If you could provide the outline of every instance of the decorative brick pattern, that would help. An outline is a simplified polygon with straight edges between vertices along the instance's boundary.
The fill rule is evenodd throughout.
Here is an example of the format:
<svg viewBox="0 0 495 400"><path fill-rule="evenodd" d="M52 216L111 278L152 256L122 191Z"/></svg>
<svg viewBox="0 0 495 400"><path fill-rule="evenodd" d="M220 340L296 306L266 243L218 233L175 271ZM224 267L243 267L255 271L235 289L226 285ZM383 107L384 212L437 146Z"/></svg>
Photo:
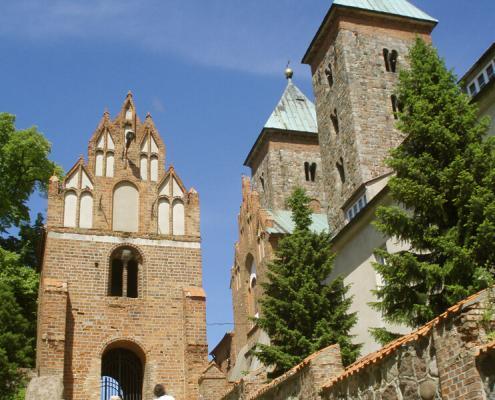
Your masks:
<svg viewBox="0 0 495 400"><path fill-rule="evenodd" d="M49 189L47 234L41 280L38 334L37 371L40 376L63 376L65 400L83 400L99 398L102 355L107 349L121 347L133 351L144 363L143 400L152 399L152 388L157 383L164 383L177 400L199 399L198 380L207 363L205 296L202 286L201 255L199 229L199 196L193 188L187 192L172 166L166 171L159 167L157 182L141 179L139 165L141 142L152 136L157 145L153 157L158 157L160 166L165 163L165 147L149 114L143 124L136 115L132 96L128 95L119 115L112 121L106 112L89 143L89 160L87 165L80 159L68 175L77 168L84 168L91 181L92 188L77 190L78 196L85 190L93 195L93 227L89 229L63 227L65 183L52 178ZM157 233L157 203L161 183L168 177L174 177L182 193L185 211L185 235L162 235ZM122 246L133 249L139 254L137 298L109 296L111 255ZM137 186L139 193L139 232L116 232L112 230L112 201L114 187L124 179ZM113 177L95 176L95 153L100 134L111 133L114 144L115 163ZM128 162L125 161L125 130L131 128L137 134L128 149ZM133 111L131 121L126 114L129 108Z"/></svg>

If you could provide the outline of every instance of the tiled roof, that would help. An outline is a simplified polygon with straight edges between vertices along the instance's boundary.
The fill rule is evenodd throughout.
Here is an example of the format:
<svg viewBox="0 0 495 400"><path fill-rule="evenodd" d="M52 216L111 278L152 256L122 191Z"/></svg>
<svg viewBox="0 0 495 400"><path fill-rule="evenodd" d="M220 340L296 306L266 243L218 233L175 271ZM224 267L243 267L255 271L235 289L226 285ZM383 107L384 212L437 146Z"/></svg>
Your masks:
<svg viewBox="0 0 495 400"><path fill-rule="evenodd" d="M265 128L318 133L316 118L316 113L314 105L292 82L289 78L288 84L279 102L270 116L264 127Z"/></svg>
<svg viewBox="0 0 495 400"><path fill-rule="evenodd" d="M476 353L476 356L478 356L489 352L495 350L495 340L492 341L479 347Z"/></svg>
<svg viewBox="0 0 495 400"><path fill-rule="evenodd" d="M273 226L266 229L268 233L273 234L288 234L293 232L295 225L292 219L292 215L291 211L283 210L267 210L273 220ZM316 233L327 232L329 231L329 227L327 218L327 214L311 214L312 223L310 229Z"/></svg>
<svg viewBox="0 0 495 400"><path fill-rule="evenodd" d="M409 2L405 0L334 0L333 5L363 9L376 12L395 15L434 22L438 22L438 21L413 5Z"/></svg>
<svg viewBox="0 0 495 400"><path fill-rule="evenodd" d="M447 309L445 312L413 332L397 339L384 346L383 348L360 359L346 368L346 370L340 375L334 378L333 378L322 387L323 391L328 390L334 386L337 383L357 373L366 367L380 361L402 346L415 341L429 334L433 327L434 327L451 315L460 311L474 302L483 294L487 292L487 290L482 291L472 295Z"/></svg>
<svg viewBox="0 0 495 400"><path fill-rule="evenodd" d="M267 392L275 387L280 383L299 372L299 371L305 367L314 359L319 355L329 350L329 349L337 346L335 343L322 349L312 354L305 358L302 362L298 364L282 375L274 379L269 383L263 386L252 394L248 396L248 400L254 400L263 394Z"/></svg>

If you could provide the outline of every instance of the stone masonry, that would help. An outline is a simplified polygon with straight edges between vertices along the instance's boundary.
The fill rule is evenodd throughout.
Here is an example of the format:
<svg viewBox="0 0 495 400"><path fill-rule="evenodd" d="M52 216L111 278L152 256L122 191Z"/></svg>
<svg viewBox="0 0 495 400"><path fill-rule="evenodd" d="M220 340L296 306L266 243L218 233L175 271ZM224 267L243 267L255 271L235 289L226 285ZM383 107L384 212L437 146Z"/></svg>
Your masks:
<svg viewBox="0 0 495 400"><path fill-rule="evenodd" d="M378 351L362 358L346 368L342 368L338 345L330 346L310 356L283 375L270 382L253 381L251 375L243 378L224 393L208 398L214 400L283 400L287 399L322 400L357 400L370 399L393 400L451 400L456 399L489 400L495 398L495 369L492 364L495 359L495 322L494 303L495 289L490 289L474 295L449 308L446 312L415 331L388 344Z"/></svg>
<svg viewBox="0 0 495 400"><path fill-rule="evenodd" d="M317 119L324 174L324 182L329 208L329 225L337 232L345 223L345 209L347 204L362 195L363 184L390 172L383 162L389 151L400 143L404 136L395 129L395 122L391 99L400 69L407 67L406 53L417 36L429 41L429 35L435 24L431 22L374 14L358 9L339 7L334 4L302 61L311 66L316 104ZM396 72L386 71L383 50L398 52ZM342 170L339 174L338 163Z"/></svg>
<svg viewBox="0 0 495 400"><path fill-rule="evenodd" d="M102 360L109 351L122 349L131 352L140 360L143 373L142 399L152 399L152 387L158 382L164 383L177 400L198 400L198 378L207 365L205 302L202 279L199 221L199 197L194 189L187 191L172 166L165 172L165 147L149 113L143 123L137 117L133 100L130 93L126 98L121 111L113 121L106 111L89 143L88 164L81 158L60 183L55 176L50 181L48 204L47 232L39 295L37 366L38 381L49 379L63 381L64 400L83 400L100 398ZM137 230L113 229L118 217L124 215L123 225L133 212L135 204L138 221ZM124 254L132 254L137 265L135 273L125 263L119 278L113 263L115 258L124 260ZM123 184L126 191L122 201L117 199L117 191ZM129 204L129 209L115 210L116 204ZM166 227L170 231L160 232L159 223ZM99 166L101 154L105 155L103 167ZM111 135L102 146L102 135ZM76 215L74 222L67 216L74 211ZM112 292L121 282L121 293ZM84 196L92 199L90 204L82 202ZM105 174L97 173L98 168L110 171ZM137 193L137 204L133 199L133 193ZM77 202L70 204L71 195ZM172 212L175 203L181 205ZM126 137L128 130L135 134Z"/></svg>
<svg viewBox="0 0 495 400"><path fill-rule="evenodd" d="M295 187L302 187L306 190L307 194L315 203L315 212L325 211L327 206L324 195L323 186L323 175L321 169L321 158L317 134L306 134L295 132L276 132L269 130L266 134L267 139L258 145L262 148L249 159L248 165L251 169L253 189L259 193L261 206L266 209L287 209L286 200ZM316 176L314 182L305 180L304 162L316 163ZM264 184L260 183L263 178Z"/></svg>

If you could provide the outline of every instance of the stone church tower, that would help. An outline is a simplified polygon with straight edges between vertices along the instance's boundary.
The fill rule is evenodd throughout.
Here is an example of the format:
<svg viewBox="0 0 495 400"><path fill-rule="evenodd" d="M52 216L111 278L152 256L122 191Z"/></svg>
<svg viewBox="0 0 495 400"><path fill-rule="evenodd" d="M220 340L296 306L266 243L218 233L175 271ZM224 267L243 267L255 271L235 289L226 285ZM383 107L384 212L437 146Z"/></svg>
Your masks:
<svg viewBox="0 0 495 400"><path fill-rule="evenodd" d="M119 114L112 120L106 111L89 142L87 164L81 156L62 182L55 177L50 180L46 239L40 285L37 354L38 380L63 382L63 398L67 400L109 399L111 395L120 395L127 400L152 399L153 385L163 383L177 400L198 399L197 381L207 362L205 299L202 283L198 193L193 189L187 190L172 166L165 170L165 146L149 114L143 122L138 118L132 97L129 92Z"/></svg>
<svg viewBox="0 0 495 400"><path fill-rule="evenodd" d="M430 34L437 21L405 0L382 1L374 0L335 0L310 45L302 61L311 66L325 183L329 205L329 221L332 231L336 233L356 216L386 183L385 179L390 173L384 162L391 149L396 147L405 137L394 128L400 106L394 93L400 70L408 67L407 54L416 37L430 41Z"/></svg>

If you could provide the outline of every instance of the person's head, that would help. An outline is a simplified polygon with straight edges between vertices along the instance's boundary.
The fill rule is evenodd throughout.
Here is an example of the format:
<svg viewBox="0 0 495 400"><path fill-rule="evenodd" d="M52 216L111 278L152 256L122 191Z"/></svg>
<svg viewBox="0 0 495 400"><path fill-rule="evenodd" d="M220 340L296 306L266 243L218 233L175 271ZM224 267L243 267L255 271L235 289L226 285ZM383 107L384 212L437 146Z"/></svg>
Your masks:
<svg viewBox="0 0 495 400"><path fill-rule="evenodd" d="M158 385L155 385L154 390L153 392L155 397L157 397L164 396L166 393L164 385L160 384L156 384Z"/></svg>

